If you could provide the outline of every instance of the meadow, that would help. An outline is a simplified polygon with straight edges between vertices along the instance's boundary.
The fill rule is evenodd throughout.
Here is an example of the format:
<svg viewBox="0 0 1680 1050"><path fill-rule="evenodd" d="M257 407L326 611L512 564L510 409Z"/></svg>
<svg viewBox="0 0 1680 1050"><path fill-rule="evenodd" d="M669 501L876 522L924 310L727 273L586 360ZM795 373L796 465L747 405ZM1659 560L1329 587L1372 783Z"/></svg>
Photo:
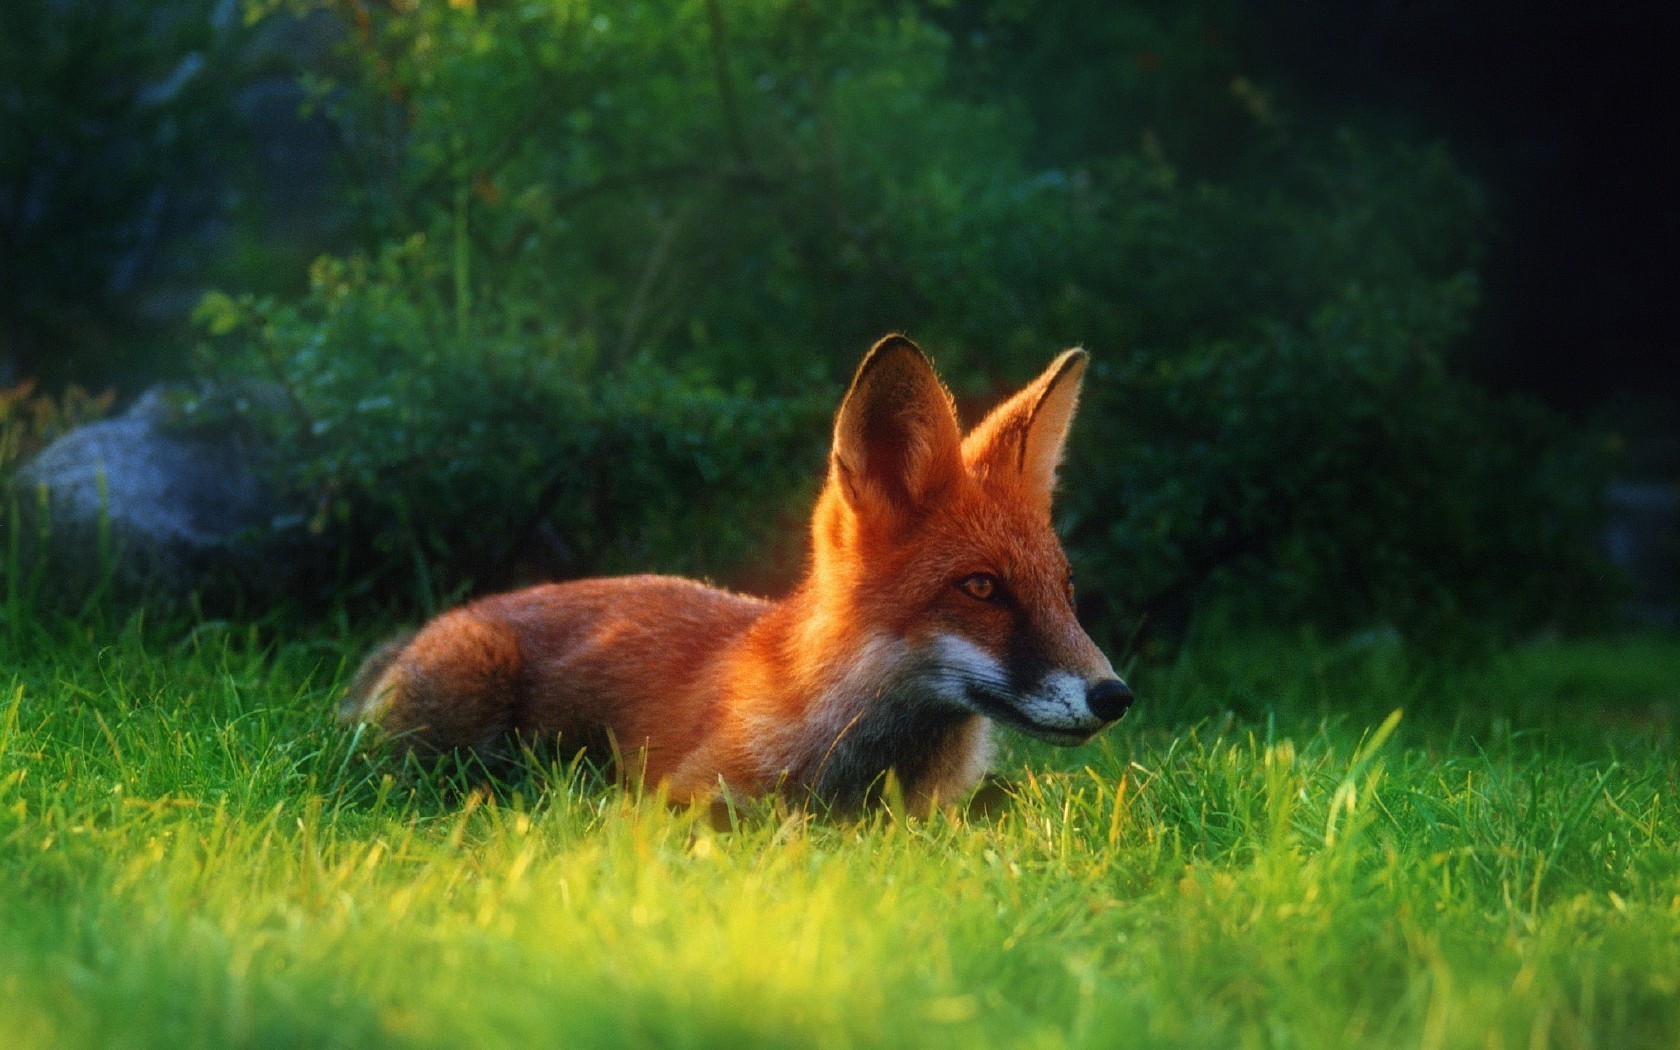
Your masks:
<svg viewBox="0 0 1680 1050"><path fill-rule="evenodd" d="M1680 636L1574 637L1607 622L1621 595L1600 554L1607 482L1672 468L1672 424L1616 334L1649 273L1636 250L1590 250L1599 231L1657 230L1674 194L1582 100L1624 96L1641 58L1560 31L1556 62L1529 24L1441 3L1364 23L1302 3L964 0L558 0L344 3L321 0L3 0L0 25L0 202L0 295L0 444L0 779L0 1047L759 1047L1680 1048ZM982 800L923 821L890 807L844 822L778 799L690 812L553 757L528 754L499 774L406 767L332 719L333 701L380 627L324 608L413 609L512 580L667 570L769 591L788 586L833 412L865 346L897 329L929 348L969 420L1075 343L1094 352L1056 519L1080 578L1080 614L1101 637L1202 632L1124 668L1140 700L1120 725L1073 751L1006 737ZM110 463L83 540L53 549L54 498L18 473L37 451L162 379L191 381L157 401L162 438L243 451L276 503L223 535L250 563L163 586L208 608L310 608L254 623L115 616L158 566L126 568ZM1536 47L1450 47L1481 71L1377 88L1426 26L1450 41L1529 40ZM1209 608L1264 624L1388 624L1354 637L1208 628ZM1571 192L1614 221L1557 222ZM1471 658L1464 633L1530 642ZM166 477L140 513L182 502Z"/></svg>
<svg viewBox="0 0 1680 1050"><path fill-rule="evenodd" d="M775 801L739 806L722 821L615 788L585 768L532 756L488 788L468 773L420 776L331 722L331 701L368 637L340 628L147 627L138 618L121 628L10 626L0 688L0 1041L11 1047L390 1046L1671 1047L1680 1043L1680 766L1675 749L1680 645L1655 639L1539 643L1470 664L1425 660L1380 635L1332 645L1309 634L1222 637L1191 646L1171 664L1132 669L1141 704L1105 737L1071 752L1006 739L992 805L918 821L887 809L850 823Z"/></svg>

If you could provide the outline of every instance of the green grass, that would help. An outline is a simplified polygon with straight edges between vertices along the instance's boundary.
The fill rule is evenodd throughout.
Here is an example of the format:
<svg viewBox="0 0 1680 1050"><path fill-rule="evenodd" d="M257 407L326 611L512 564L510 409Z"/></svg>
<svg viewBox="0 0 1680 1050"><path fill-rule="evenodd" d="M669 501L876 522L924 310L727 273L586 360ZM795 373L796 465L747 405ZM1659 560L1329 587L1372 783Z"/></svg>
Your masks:
<svg viewBox="0 0 1680 1050"><path fill-rule="evenodd" d="M1011 741L999 761L1015 797L999 815L912 821L883 812L851 825L820 821L776 803L747 808L733 831L602 785L584 772L529 762L516 782L484 794L392 767L329 722L330 700L364 640L210 626L180 637L156 630L12 635L0 673L0 1041L9 1046L741 1046L1672 1047L1680 1044L1680 778L1673 719L1680 701L1680 644L1670 641L1546 644L1463 671L1422 663L1383 641L1333 647L1304 636L1226 639L1134 677L1143 705L1099 742L1067 753Z"/></svg>

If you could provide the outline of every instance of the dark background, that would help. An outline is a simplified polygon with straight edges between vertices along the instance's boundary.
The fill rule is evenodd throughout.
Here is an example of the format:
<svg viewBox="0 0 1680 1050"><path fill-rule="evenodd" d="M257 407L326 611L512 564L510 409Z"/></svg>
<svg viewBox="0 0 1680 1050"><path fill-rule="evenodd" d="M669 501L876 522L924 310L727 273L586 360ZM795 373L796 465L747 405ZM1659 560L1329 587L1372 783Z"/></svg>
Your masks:
<svg viewBox="0 0 1680 1050"><path fill-rule="evenodd" d="M1680 212L1675 158L1680 156L1680 111L1675 72L1680 46L1680 5L1542 1L1516 4L1387 1L1332 5L1280 0L1267 42L1278 72L1320 103L1360 106L1447 140L1455 157L1483 182L1496 221L1486 264L1480 328L1467 343L1467 367L1492 388L1527 391L1576 416L1630 430L1632 469L1654 469L1672 477L1679 466L1673 441L1680 422L1680 314L1675 307L1680 258Z"/></svg>

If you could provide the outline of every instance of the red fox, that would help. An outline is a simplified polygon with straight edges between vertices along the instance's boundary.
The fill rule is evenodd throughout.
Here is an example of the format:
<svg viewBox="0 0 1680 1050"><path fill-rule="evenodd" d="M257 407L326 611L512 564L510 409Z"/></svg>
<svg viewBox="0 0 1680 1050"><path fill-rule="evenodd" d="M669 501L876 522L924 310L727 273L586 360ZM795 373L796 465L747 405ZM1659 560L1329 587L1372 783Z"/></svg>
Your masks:
<svg viewBox="0 0 1680 1050"><path fill-rule="evenodd" d="M890 770L914 810L955 802L978 783L988 762L991 721L1064 746L1085 741L1128 710L1134 695L1076 621L1070 566L1051 527L1051 495L1087 360L1084 350L1071 349L963 437L950 395L914 342L893 334L867 353L837 414L827 476L813 515L809 573L788 597L773 603L678 578L647 575L541 585L472 602L436 617L415 634L386 643L366 659L339 711L343 719L378 723L407 748L430 754L464 749L489 757L520 735L618 759L620 777L665 786L672 801L693 801L724 790L740 798L778 790L814 797L838 811L854 810L873 798Z"/></svg>

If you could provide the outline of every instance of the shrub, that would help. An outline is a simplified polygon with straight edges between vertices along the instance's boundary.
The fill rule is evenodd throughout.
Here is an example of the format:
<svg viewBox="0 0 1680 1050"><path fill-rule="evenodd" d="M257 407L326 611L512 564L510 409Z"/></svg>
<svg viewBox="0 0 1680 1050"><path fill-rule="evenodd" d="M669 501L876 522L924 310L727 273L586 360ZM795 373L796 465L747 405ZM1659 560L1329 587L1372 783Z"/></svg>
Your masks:
<svg viewBox="0 0 1680 1050"><path fill-rule="evenodd" d="M1086 573L1103 583L1097 617L1171 638L1193 609L1215 605L1249 623L1318 622L1341 632L1389 626L1430 647L1463 648L1498 634L1595 622L1607 610L1608 574L1594 546L1606 455L1536 406L1498 399L1450 375L1419 311L1455 312L1439 301L1415 301L1408 316L1354 288L1301 326L1277 325L1249 340L1205 344L1186 354L1138 355L1117 366L1098 367L1070 473L1067 532Z"/></svg>
<svg viewBox="0 0 1680 1050"><path fill-rule="evenodd" d="M468 583L501 585L533 575L572 575L649 569L706 574L736 564L778 524L773 509L791 488L789 464L818 463L806 401L759 396L747 385L730 390L637 364L613 373L591 373L580 364L588 356L563 344L542 344L501 329L458 331L447 299L448 263L419 234L375 257L323 258L313 266L309 294L297 303L213 294L198 313L216 340L206 348L215 374L245 381L215 385L186 408L189 420L234 414L253 424L276 444L276 481L324 549L340 552L340 572L329 582L360 594L417 596L429 606Z"/></svg>
<svg viewBox="0 0 1680 1050"><path fill-rule="evenodd" d="M110 390L94 396L77 386L68 386L58 398L38 392L35 381L27 380L14 386L0 389L0 491L4 491L17 467L58 437L76 427L97 420L107 414L115 396Z"/></svg>
<svg viewBox="0 0 1680 1050"><path fill-rule="evenodd" d="M1343 131L1287 114L1198 15L1167 5L1084 5L1090 18L1043 18L1012 2L920 7L866 2L365 5L321 0L345 18L348 74L310 84L345 145L366 251L320 264L303 303L213 298L204 315L233 348L204 362L213 377L264 376L282 395L256 410L293 460L317 530L340 530L358 578L441 568L491 582L547 527L566 538L563 572L642 566L722 570L768 532L748 508L773 505L820 469L821 421L863 346L887 329L907 330L934 351L965 405L1020 381L1063 344L1086 343L1098 359L1074 441L1065 522L1092 615L1121 635L1143 618L1158 626L1197 602L1447 638L1471 622L1515 630L1585 614L1606 589L1590 551L1600 457L1539 410L1487 397L1455 374L1452 357L1472 318L1485 217L1479 192L1441 149ZM1087 52L1114 105L1084 82L1061 130L1050 69ZM978 11L994 42L985 62L950 34Z"/></svg>

